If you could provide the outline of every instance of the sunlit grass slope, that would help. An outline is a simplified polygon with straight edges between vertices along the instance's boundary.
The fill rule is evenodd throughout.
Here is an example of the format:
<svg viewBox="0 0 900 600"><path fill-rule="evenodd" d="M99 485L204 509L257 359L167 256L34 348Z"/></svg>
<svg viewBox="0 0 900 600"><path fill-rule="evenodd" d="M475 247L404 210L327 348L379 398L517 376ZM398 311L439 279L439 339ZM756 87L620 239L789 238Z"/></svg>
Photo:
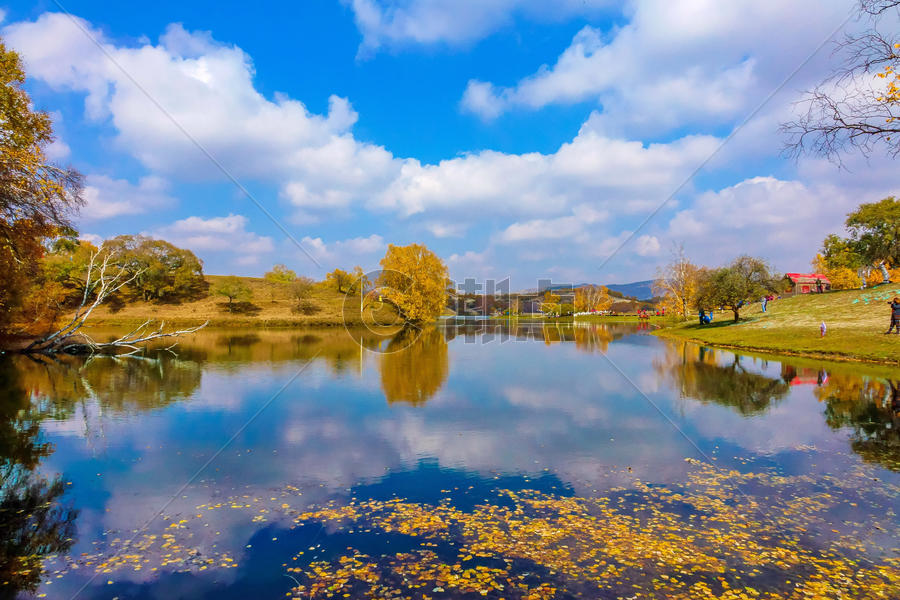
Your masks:
<svg viewBox="0 0 900 600"><path fill-rule="evenodd" d="M742 321L734 324L731 311L716 312L714 324L701 326L696 320L657 331L658 335L688 338L707 343L778 352L818 355L826 355L832 358L867 360L900 364L900 335L883 335L890 321L889 299L900 295L900 284L888 284L865 290L854 290L796 296L770 302L766 313L762 313L760 303L753 303L742 312ZM824 320L828 331L824 338L820 337L819 326Z"/></svg>
<svg viewBox="0 0 900 600"><path fill-rule="evenodd" d="M100 306L89 321L94 325L130 325L148 319L163 320L174 326L197 325L209 320L211 326L244 327L264 326L275 327L337 325L342 324L345 295L337 292L334 287L316 284L309 299L319 310L313 314L307 315L295 311L297 303L291 292L290 284L271 282L261 278L240 277L249 286L253 293L246 311L231 313L225 307L226 299L212 292L223 276L207 275L206 279L209 284L209 294L200 299L178 303L127 302L120 310L115 310L110 306ZM358 298L347 298L348 307L358 308ZM358 314L352 309L349 314Z"/></svg>

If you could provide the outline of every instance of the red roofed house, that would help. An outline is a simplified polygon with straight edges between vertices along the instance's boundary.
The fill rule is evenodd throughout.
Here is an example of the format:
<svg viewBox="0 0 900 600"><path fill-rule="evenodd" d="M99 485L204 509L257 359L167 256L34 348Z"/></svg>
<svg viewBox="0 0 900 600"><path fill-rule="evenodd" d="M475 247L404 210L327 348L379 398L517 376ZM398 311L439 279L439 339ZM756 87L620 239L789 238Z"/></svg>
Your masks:
<svg viewBox="0 0 900 600"><path fill-rule="evenodd" d="M826 274L812 273L786 273L785 276L789 283L789 288L784 295L802 294L829 291L831 287L830 281Z"/></svg>

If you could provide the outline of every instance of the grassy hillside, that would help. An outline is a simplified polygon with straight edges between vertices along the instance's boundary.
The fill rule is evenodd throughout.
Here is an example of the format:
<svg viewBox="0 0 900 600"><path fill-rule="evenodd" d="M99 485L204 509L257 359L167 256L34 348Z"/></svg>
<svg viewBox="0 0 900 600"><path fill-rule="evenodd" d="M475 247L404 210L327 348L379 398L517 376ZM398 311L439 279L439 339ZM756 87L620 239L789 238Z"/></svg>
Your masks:
<svg viewBox="0 0 900 600"><path fill-rule="evenodd" d="M890 284L864 290L839 291L821 294L802 295L770 302L766 313L762 313L759 302L752 304L742 312L742 321L735 325L730 311L715 313L716 323L700 326L696 320L656 331L658 335L691 339L711 344L775 352L822 356L836 359L869 361L900 364L900 335L883 335L890 321L890 309L887 302L895 296L900 296L900 284ZM827 326L827 335L820 338L819 325L823 320Z"/></svg>
<svg viewBox="0 0 900 600"><path fill-rule="evenodd" d="M213 295L212 291L223 276L207 275L206 279L209 284L209 294L197 300L180 303L162 303L130 302L117 311L109 306L101 306L95 311L90 320L92 325L130 325L150 318L164 321L175 326L197 325L209 320L211 326L244 327L276 327L338 325L343 323L342 315L345 296L337 292L332 286L316 285L309 299L320 309L315 314L306 315L295 312L296 301L292 295L289 284L270 282L261 278L240 277L254 292L246 312L232 313L227 310L224 297ZM346 299L350 306L358 308L358 297ZM351 311L354 316L359 312Z"/></svg>

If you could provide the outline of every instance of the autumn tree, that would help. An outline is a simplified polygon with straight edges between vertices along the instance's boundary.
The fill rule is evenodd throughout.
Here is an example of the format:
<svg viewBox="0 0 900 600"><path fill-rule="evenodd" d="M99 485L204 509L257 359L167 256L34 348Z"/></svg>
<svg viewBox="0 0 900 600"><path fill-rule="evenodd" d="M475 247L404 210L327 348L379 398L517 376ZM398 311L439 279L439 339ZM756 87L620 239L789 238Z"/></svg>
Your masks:
<svg viewBox="0 0 900 600"><path fill-rule="evenodd" d="M766 262L761 259L744 255L736 258L730 265L706 272L698 285L697 303L701 308L708 309L719 307L727 308L733 312L735 322L739 321L741 308L749 301L757 299L767 294L780 291L780 278L771 272Z"/></svg>
<svg viewBox="0 0 900 600"><path fill-rule="evenodd" d="M275 264L272 269L264 274L264 279L271 282L280 283L290 283L298 279L296 272L287 268L285 264Z"/></svg>
<svg viewBox="0 0 900 600"><path fill-rule="evenodd" d="M311 299L312 293L316 283L309 277L302 276L297 278L291 284L291 292L296 301L296 307L298 311L304 314L313 314L319 310L318 306Z"/></svg>
<svg viewBox="0 0 900 600"><path fill-rule="evenodd" d="M349 285L349 292L352 293L359 294L361 289L365 293L365 289L372 284L371 279L361 266L355 266L350 276L351 282Z"/></svg>
<svg viewBox="0 0 900 600"><path fill-rule="evenodd" d="M811 264L813 272L823 274L827 276L832 290L846 290L859 288L861 284L861 279L858 271L845 266L831 266L828 262L823 254L819 253L813 260Z"/></svg>
<svg viewBox="0 0 900 600"><path fill-rule="evenodd" d="M0 331L8 329L18 316L18 310L40 268L39 260L44 253L46 240L71 227L71 217L81 204L82 177L78 172L52 165L48 161L44 150L54 140L50 115L34 109L30 98L24 89L25 75L19 55L0 42L0 283Z"/></svg>
<svg viewBox="0 0 900 600"><path fill-rule="evenodd" d="M900 53L900 36L894 28L900 15L900 0L858 0L860 15L866 24L861 33L849 33L838 44L833 54L838 61L832 73L813 90L807 93L801 104L803 111L799 118L780 127L788 135L787 150L794 154L811 153L839 161L840 154L849 150L858 151L867 156L881 146L891 158L900 154Z"/></svg>
<svg viewBox="0 0 900 600"><path fill-rule="evenodd" d="M384 257L380 262L382 270L377 283L380 289L382 299L394 307L402 319L409 323L416 324L436 319L442 312L446 304L449 279L447 267L439 257L422 244L411 244L407 246L398 246L390 244Z"/></svg>
<svg viewBox="0 0 900 600"><path fill-rule="evenodd" d="M351 274L339 268L335 268L334 270L326 275L326 281L334 285L338 293L342 293L346 287L348 290L353 281L353 278Z"/></svg>
<svg viewBox="0 0 900 600"><path fill-rule="evenodd" d="M227 307L230 312L234 312L236 307L235 302L240 303L249 301L252 297L252 290L246 283L236 276L228 276L221 279L219 283L213 288L213 293L219 296L224 296L227 300Z"/></svg>
<svg viewBox="0 0 900 600"><path fill-rule="evenodd" d="M607 311L612 304L612 299L609 294L609 290L604 286L589 285L576 289L574 299L574 310L577 312Z"/></svg>
<svg viewBox="0 0 900 600"><path fill-rule="evenodd" d="M62 287L66 292L67 299L71 299L83 297L87 283L87 272L89 268L92 256L96 256L99 250L95 245L86 240L59 238L53 244L50 251L46 253L42 260L43 273L42 284L54 283Z"/></svg>
<svg viewBox="0 0 900 600"><path fill-rule="evenodd" d="M861 283L865 283L870 274L872 267L880 267L883 275L890 279L887 265L900 266L900 201L893 197L889 197L877 202L861 204L856 211L849 213L845 222L848 237L844 238L835 234L828 235L823 242L822 255L830 276L833 272L842 276L848 271L855 271Z"/></svg>
<svg viewBox="0 0 900 600"><path fill-rule="evenodd" d="M661 296L663 305L670 312L686 318L694 306L702 272L702 268L692 263L686 256L683 246L679 245L673 249L672 260L666 265L658 270L653 286L654 295Z"/></svg>
<svg viewBox="0 0 900 600"><path fill-rule="evenodd" d="M541 303L540 309L544 314L551 315L558 315L560 311L560 307L561 297L548 289L544 293Z"/></svg>
<svg viewBox="0 0 900 600"><path fill-rule="evenodd" d="M144 236L121 235L104 242L101 249L116 256L117 262L125 268L127 273L134 276L134 280L130 287L134 296L146 301L176 301L196 297L204 291L206 284L202 270L202 261L189 250L179 248L168 242Z"/></svg>

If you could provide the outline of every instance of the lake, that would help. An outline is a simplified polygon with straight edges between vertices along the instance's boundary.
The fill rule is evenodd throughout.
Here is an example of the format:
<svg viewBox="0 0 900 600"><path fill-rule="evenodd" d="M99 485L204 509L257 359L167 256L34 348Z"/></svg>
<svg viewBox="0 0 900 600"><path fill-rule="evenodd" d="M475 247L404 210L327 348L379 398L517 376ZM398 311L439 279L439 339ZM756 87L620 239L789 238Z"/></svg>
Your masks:
<svg viewBox="0 0 900 600"><path fill-rule="evenodd" d="M24 357L0 357L1 597L100 598L682 598L900 598L900 369L738 354L649 336L645 325L480 322L443 324L387 338L368 331L204 330L181 342L174 353L160 349L135 357L35 361Z"/></svg>

